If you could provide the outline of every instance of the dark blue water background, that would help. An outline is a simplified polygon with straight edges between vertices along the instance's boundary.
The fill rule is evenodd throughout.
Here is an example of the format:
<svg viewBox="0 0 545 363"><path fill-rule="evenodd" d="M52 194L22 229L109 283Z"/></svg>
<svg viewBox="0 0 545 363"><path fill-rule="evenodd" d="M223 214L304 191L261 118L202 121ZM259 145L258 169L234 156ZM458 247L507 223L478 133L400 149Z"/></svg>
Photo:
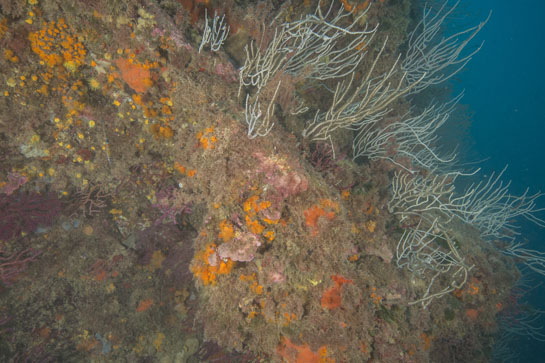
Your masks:
<svg viewBox="0 0 545 363"><path fill-rule="evenodd" d="M508 1L504 0L463 0L452 17L447 30L466 28L486 18L491 9L492 15L488 23L477 37L475 44L485 41L483 47L462 72L450 81L455 94L465 88L465 96L461 102L467 105L472 117L468 134L470 149L461 150L461 157L468 161L490 158L478 164L482 167L482 175L490 175L490 171L501 171L508 164L503 180L512 180L511 194L521 195L528 186L532 192L545 191L545 1L531 0ZM545 362L545 343L523 338L514 343L521 362ZM522 223L522 238L528 239L529 248L545 251L545 230L527 223ZM534 283L544 283L528 295L529 301L535 306L545 311L545 276L533 274ZM538 201L540 207L545 207L545 196Z"/></svg>

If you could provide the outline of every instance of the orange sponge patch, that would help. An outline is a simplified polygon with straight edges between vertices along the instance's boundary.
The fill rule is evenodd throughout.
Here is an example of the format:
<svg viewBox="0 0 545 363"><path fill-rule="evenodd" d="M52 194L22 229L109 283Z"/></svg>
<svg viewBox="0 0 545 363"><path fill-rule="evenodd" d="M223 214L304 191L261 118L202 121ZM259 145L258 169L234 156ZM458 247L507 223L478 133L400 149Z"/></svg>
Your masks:
<svg viewBox="0 0 545 363"><path fill-rule="evenodd" d="M335 212L326 212L326 210L316 205L315 205L310 208L304 211L305 221L306 225L311 228L312 235L318 235L318 220L322 217L328 220L332 220L335 216Z"/></svg>
<svg viewBox="0 0 545 363"><path fill-rule="evenodd" d="M292 342L288 337L284 337L281 343L277 349L278 354L286 361L292 363L333 363L336 361L333 359L327 358L327 347L325 346L320 347L317 352L312 351L308 344L297 345Z"/></svg>
<svg viewBox="0 0 545 363"><path fill-rule="evenodd" d="M139 93L145 93L152 85L151 74L148 68L141 64L135 64L127 59L121 58L116 61L117 66L121 72L121 76L126 83L135 91Z"/></svg>
<svg viewBox="0 0 545 363"><path fill-rule="evenodd" d="M353 281L338 275L332 275L331 277L335 284L336 285L324 291L321 300L321 306L325 309L332 310L341 306L342 299L341 296L341 289L343 285L348 283L352 283Z"/></svg>

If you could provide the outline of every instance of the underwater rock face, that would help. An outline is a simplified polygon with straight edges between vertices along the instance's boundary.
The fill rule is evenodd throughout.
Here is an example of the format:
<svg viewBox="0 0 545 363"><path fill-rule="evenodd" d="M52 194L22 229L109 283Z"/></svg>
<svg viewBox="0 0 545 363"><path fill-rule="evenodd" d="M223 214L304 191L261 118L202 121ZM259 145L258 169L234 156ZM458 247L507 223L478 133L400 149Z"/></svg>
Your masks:
<svg viewBox="0 0 545 363"><path fill-rule="evenodd" d="M477 213L456 204L450 175L439 177L402 153L407 130L402 118L412 106L404 96L417 86L400 73L399 49L404 49L413 2L352 0L258 1L183 0L138 2L27 0L13 4L0 0L0 239L0 361L70 361L253 362L383 362L486 361L495 337L497 315L518 308L512 288L519 277L513 258L502 253L462 217ZM366 136L378 134L384 142L363 138L359 132L371 128ZM355 161L345 158L359 147L364 151ZM445 214L445 205L459 207L454 216ZM438 190L443 194L420 197L420 191ZM419 145L412 151L426 154L428 144ZM369 143L381 151L367 156ZM421 214L420 205L429 206L434 212ZM353 121L339 128L335 120ZM381 130L400 132L383 137Z"/></svg>

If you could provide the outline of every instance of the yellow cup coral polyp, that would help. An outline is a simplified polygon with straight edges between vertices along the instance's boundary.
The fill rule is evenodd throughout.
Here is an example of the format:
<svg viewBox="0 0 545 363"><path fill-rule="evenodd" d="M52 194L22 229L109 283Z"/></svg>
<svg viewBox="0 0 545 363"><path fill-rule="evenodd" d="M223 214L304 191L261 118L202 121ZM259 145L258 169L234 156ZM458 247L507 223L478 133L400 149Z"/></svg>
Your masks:
<svg viewBox="0 0 545 363"><path fill-rule="evenodd" d="M86 55L86 51L83 45L69 30L62 18L57 21L44 22L42 29L29 34L29 38L32 50L50 67L66 64L68 68L74 70L83 63L83 60Z"/></svg>
<svg viewBox="0 0 545 363"><path fill-rule="evenodd" d="M161 138L168 139L172 138L174 134L174 130L168 125L153 124L152 126L151 124L151 131L154 136L156 139Z"/></svg>

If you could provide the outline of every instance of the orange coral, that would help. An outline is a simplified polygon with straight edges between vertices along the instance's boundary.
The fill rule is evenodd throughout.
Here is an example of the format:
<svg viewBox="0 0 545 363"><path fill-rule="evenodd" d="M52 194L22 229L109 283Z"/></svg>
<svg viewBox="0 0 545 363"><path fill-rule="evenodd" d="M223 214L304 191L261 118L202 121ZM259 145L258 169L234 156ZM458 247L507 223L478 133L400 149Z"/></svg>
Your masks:
<svg viewBox="0 0 545 363"><path fill-rule="evenodd" d="M142 64L135 63L128 59L118 58L116 62L117 67L121 70L121 76L126 83L135 91L139 93L144 93L152 86L151 73L148 67Z"/></svg>
<svg viewBox="0 0 545 363"><path fill-rule="evenodd" d="M216 244L208 244L204 251L199 251L194 258L191 270L195 277L201 279L204 285L212 284L216 284L217 275L226 274L230 273L235 263L230 259L220 260L215 256L216 252ZM212 265L210 261L216 259L216 264Z"/></svg>
<svg viewBox="0 0 545 363"><path fill-rule="evenodd" d="M267 201L262 201L258 203L258 196L252 196L245 202L244 206L244 210L248 213L254 214L258 212L266 209L270 207L271 206L271 202Z"/></svg>
<svg viewBox="0 0 545 363"><path fill-rule="evenodd" d="M271 202L265 200L259 201L259 195L253 195L246 200L243 204L243 209L246 214L245 217L246 224L250 232L256 234L260 234L264 232L265 228L259 221L257 218L257 213L266 209L271 206ZM265 231L265 237L272 241L274 238L274 231ZM272 224L277 224L279 220L274 220L266 218L262 218L265 223Z"/></svg>
<svg viewBox="0 0 545 363"><path fill-rule="evenodd" d="M94 279L97 281L102 281L106 280L107 276L107 274L105 270L104 269L100 269L95 275Z"/></svg>
<svg viewBox="0 0 545 363"><path fill-rule="evenodd" d="M186 170L186 168L184 166L177 162L174 163L174 167L180 174L184 174Z"/></svg>
<svg viewBox="0 0 545 363"><path fill-rule="evenodd" d="M251 232L258 235L262 233L264 231L265 227L262 225L256 220L251 219L247 214L245 217L246 223L250 232Z"/></svg>
<svg viewBox="0 0 545 363"><path fill-rule="evenodd" d="M256 214L259 210L259 206L257 202L259 199L259 195L255 195L250 197L244 202L243 207L244 211L248 214L252 215Z"/></svg>
<svg viewBox="0 0 545 363"><path fill-rule="evenodd" d="M239 277L241 281L244 281L251 282L250 289L255 293L259 295L263 293L263 286L259 284L256 280L257 280L256 274L252 273L251 275L247 275L241 274Z"/></svg>
<svg viewBox="0 0 545 363"><path fill-rule="evenodd" d="M220 231L218 237L222 239L225 243L226 242L233 238L234 234L234 232L233 225L229 222L225 220L224 220L220 222Z"/></svg>
<svg viewBox="0 0 545 363"><path fill-rule="evenodd" d="M454 296L458 298L458 299L462 299L464 296L464 294L469 295L477 295L480 291L480 287L478 286L479 282L477 278L471 277L471 282L468 287L464 290L460 289L458 289L453 292Z"/></svg>
<svg viewBox="0 0 545 363"><path fill-rule="evenodd" d="M50 67L65 64L70 69L75 69L84 62L83 60L86 55L86 51L82 43L78 41L76 37L72 35L64 21L61 17L58 21L44 22L42 29L29 34L29 38L32 50Z"/></svg>
<svg viewBox="0 0 545 363"><path fill-rule="evenodd" d="M270 241L274 240L275 236L275 232L273 231L266 231L263 235Z"/></svg>
<svg viewBox="0 0 545 363"><path fill-rule="evenodd" d="M373 287L372 290L372 294L371 292L370 297L376 305L380 304L382 300L382 297L376 293L376 287Z"/></svg>
<svg viewBox="0 0 545 363"><path fill-rule="evenodd" d="M479 292L479 288L476 284L472 282L468 288L468 293L471 295L477 295Z"/></svg>
<svg viewBox="0 0 545 363"><path fill-rule="evenodd" d="M352 283L353 283L353 281L349 279L347 279L339 275L332 275L331 278L337 285L342 286L343 284Z"/></svg>
<svg viewBox="0 0 545 363"><path fill-rule="evenodd" d="M202 148L206 150L209 149L214 149L214 144L216 143L217 139L214 135L208 135L214 132L214 126L211 127L207 128L206 128L204 132L200 130L197 134L197 139L199 140L199 144Z"/></svg>

